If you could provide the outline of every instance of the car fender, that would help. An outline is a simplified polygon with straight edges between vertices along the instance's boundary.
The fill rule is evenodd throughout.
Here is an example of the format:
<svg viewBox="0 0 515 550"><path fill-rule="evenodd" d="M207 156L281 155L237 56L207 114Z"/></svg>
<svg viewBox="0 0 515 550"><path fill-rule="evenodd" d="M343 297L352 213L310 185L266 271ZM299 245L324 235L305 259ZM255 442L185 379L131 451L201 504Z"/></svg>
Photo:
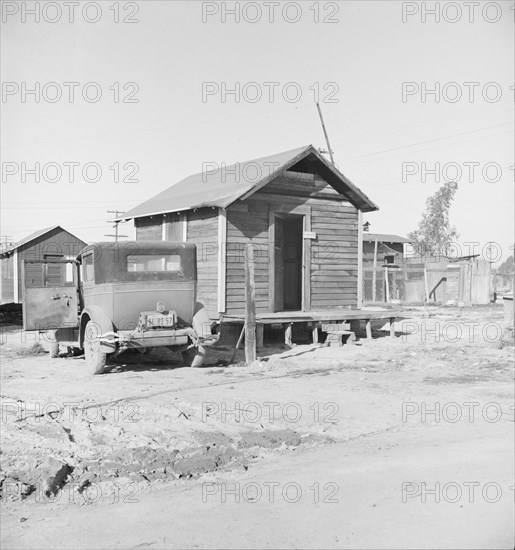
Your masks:
<svg viewBox="0 0 515 550"><path fill-rule="evenodd" d="M80 325L80 332L79 343L81 350L83 347L85 330L87 322L90 320L97 325L98 331L98 336L99 336L114 332L114 327L112 322L109 318L99 306L91 306L86 308L82 311Z"/></svg>
<svg viewBox="0 0 515 550"><path fill-rule="evenodd" d="M200 302L196 302L195 307L192 323L192 327L196 333L200 338L207 338L211 337L211 322L207 310L204 305Z"/></svg>

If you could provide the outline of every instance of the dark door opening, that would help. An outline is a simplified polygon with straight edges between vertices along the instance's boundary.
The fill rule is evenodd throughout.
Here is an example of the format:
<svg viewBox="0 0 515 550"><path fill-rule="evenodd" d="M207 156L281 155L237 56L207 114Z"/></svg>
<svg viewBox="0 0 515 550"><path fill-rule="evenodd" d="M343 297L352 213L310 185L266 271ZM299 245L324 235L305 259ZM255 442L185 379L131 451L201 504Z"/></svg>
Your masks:
<svg viewBox="0 0 515 550"><path fill-rule="evenodd" d="M302 309L302 276L303 254L303 217L296 215L276 215L275 224L275 311L298 311Z"/></svg>

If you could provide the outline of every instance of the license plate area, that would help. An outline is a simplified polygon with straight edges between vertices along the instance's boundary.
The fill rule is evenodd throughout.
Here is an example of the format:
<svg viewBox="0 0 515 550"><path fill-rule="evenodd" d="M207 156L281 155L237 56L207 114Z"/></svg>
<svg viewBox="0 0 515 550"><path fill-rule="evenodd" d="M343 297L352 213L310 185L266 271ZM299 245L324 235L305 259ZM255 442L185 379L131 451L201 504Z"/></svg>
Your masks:
<svg viewBox="0 0 515 550"><path fill-rule="evenodd" d="M145 315L145 326L147 329L160 328L173 328L176 324L176 317L175 313L171 313L163 314L157 312L148 314Z"/></svg>

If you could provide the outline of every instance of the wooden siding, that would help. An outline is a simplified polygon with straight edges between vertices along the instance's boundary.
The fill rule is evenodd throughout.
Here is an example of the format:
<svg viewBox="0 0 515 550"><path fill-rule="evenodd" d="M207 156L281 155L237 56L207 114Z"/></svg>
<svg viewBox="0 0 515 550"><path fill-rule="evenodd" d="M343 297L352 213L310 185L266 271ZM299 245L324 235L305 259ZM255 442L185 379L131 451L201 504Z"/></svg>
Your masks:
<svg viewBox="0 0 515 550"><path fill-rule="evenodd" d="M22 268L24 261L37 260L43 260L51 256L65 258L75 258L86 243L66 231L60 229L56 229L22 246L18 250L18 272L17 277L19 302L23 302L22 285L21 277L22 275Z"/></svg>
<svg viewBox="0 0 515 550"><path fill-rule="evenodd" d="M270 290L269 285L269 215L268 204L264 201L249 200L244 202L239 201L227 209L226 277L226 312L233 314L243 314L245 307L245 273L244 269L245 251L245 246L252 242L254 247L256 312L270 312L269 303Z"/></svg>
<svg viewBox="0 0 515 550"><path fill-rule="evenodd" d="M153 241L162 240L162 230L163 216L151 216L153 217L139 218L135 219L136 236L136 240L140 240Z"/></svg>
<svg viewBox="0 0 515 550"><path fill-rule="evenodd" d="M311 230L316 233L317 239L312 241L311 264L311 309L333 309L357 306L358 263L358 237L358 210L349 204L325 204L320 201L315 201L312 205Z"/></svg>
<svg viewBox="0 0 515 550"><path fill-rule="evenodd" d="M396 262L403 260L403 243L382 243L382 241L378 241L377 264L379 266L383 265L385 256L393 255L393 253L387 250L384 245L393 250L397 253ZM374 258L374 242L367 241L363 241L363 264L372 266Z"/></svg>
<svg viewBox="0 0 515 550"><path fill-rule="evenodd" d="M257 248L255 272L256 282L256 312L270 312L272 308L270 298L270 275L269 271L270 251L273 241L270 237L269 232L273 212L299 214L309 218L310 230L316 234L316 240L304 240L305 251L309 254L310 260L306 273L310 283L304 286L305 297L309 302L304 304L304 309L342 309L357 306L358 294L358 257L359 253L358 210L339 196L329 198L309 195L309 190L304 192L302 197L271 193L278 189L275 181L244 201L239 201L227 208L227 314L244 314L244 246L252 241ZM291 186L295 188L314 185L308 180L303 180Z"/></svg>
<svg viewBox="0 0 515 550"><path fill-rule="evenodd" d="M219 209L205 208L187 212L187 241L197 244L198 300L205 305L211 318L218 318L219 289L218 280L220 269L225 273L225 314L243 314L245 307L245 281L244 262L245 246L251 242L254 246L255 268L256 309L259 314L274 311L273 277L270 250L275 254L274 219L275 213L303 215L305 220L304 230L316 233L315 240L304 239L304 250L310 259L305 265L303 277L303 310L356 308L358 299L358 261L359 251L358 210L324 181L315 175L302 174L297 177L287 174L279 177L245 200L239 200L226 209L226 242L220 244ZM155 239L181 240L182 217L168 213L163 233L161 219L157 217L138 220L136 224L138 240L153 235Z"/></svg>
<svg viewBox="0 0 515 550"><path fill-rule="evenodd" d="M267 185L259 192L264 193L268 193L280 195L287 195L301 197L309 197L340 201L342 200L342 196L331 186L325 181L315 174L308 174L285 172Z"/></svg>
<svg viewBox="0 0 515 550"><path fill-rule="evenodd" d="M0 268L1 272L0 283L0 304L14 303L14 283L15 279L14 272L14 260L13 255L0 260Z"/></svg>
<svg viewBox="0 0 515 550"><path fill-rule="evenodd" d="M177 241L179 242L183 241L183 215L178 213L173 213L166 215L163 222L165 226L163 236L164 240L171 241Z"/></svg>
<svg viewBox="0 0 515 550"><path fill-rule="evenodd" d="M218 209L208 208L187 212L187 241L197 244L197 300L205 306L211 318L218 318Z"/></svg>

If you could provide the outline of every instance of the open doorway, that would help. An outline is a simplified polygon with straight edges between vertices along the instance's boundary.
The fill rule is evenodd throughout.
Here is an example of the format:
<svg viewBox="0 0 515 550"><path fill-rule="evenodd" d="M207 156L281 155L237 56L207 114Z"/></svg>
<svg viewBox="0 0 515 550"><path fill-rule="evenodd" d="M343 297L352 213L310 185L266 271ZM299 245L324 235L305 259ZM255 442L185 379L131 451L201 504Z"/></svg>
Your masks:
<svg viewBox="0 0 515 550"><path fill-rule="evenodd" d="M276 214L275 221L275 293L275 311L300 311L302 307L302 277L303 255L303 216Z"/></svg>

